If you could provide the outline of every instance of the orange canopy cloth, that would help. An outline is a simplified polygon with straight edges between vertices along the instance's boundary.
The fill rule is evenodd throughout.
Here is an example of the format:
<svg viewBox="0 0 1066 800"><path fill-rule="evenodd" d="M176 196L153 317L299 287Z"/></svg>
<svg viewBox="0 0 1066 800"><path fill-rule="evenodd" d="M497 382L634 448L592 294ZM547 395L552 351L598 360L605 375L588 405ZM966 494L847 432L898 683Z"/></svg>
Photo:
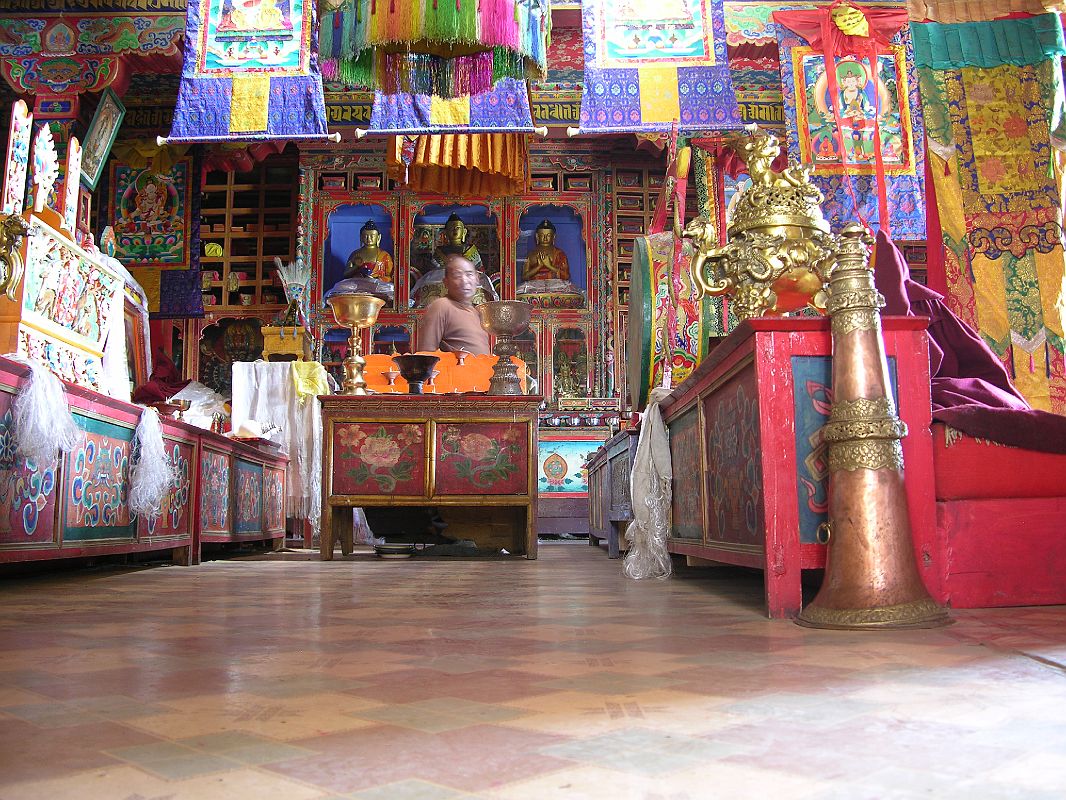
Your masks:
<svg viewBox="0 0 1066 800"><path fill-rule="evenodd" d="M456 195L495 196L525 192L528 184L528 142L526 134L446 134L393 137L387 149L387 169L389 177L417 191Z"/></svg>

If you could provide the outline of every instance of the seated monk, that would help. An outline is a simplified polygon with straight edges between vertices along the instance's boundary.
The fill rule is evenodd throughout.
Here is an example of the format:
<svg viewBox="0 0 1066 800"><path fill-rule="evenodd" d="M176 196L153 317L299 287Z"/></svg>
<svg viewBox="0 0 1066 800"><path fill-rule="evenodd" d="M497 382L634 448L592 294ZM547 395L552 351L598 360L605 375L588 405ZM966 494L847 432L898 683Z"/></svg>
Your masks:
<svg viewBox="0 0 1066 800"><path fill-rule="evenodd" d="M489 335L481 325L479 314L473 304L474 295L479 289L481 273L463 256L453 254L446 259L444 270L444 286L448 295L436 299L428 306L418 324L417 339L417 351L424 352L439 350L456 352L463 351L475 354L489 354Z"/></svg>

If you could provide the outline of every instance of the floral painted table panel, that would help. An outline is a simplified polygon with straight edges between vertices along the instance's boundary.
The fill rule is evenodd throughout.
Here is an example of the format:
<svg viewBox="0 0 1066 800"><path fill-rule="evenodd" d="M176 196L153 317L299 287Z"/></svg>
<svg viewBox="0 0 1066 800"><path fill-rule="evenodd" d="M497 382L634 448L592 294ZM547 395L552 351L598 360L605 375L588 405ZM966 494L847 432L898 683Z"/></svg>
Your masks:
<svg viewBox="0 0 1066 800"><path fill-rule="evenodd" d="M263 503L263 465L250 463L236 458L235 463L235 517L234 531L239 534L259 532L263 529Z"/></svg>
<svg viewBox="0 0 1066 800"><path fill-rule="evenodd" d="M160 514L148 518L147 523L149 536L166 536L191 533L192 528L190 494L192 479L193 446L189 444L167 441L164 447L173 467L170 487L163 499Z"/></svg>
<svg viewBox="0 0 1066 800"><path fill-rule="evenodd" d="M410 495L421 496L426 492L425 452L426 442L423 426L418 424L363 422L337 423L333 430L334 471L332 493L347 495Z"/></svg>
<svg viewBox="0 0 1066 800"><path fill-rule="evenodd" d="M41 470L16 455L17 444L14 429L11 393L1 392L0 397L0 545L27 545L53 542L55 535L55 522L57 467Z"/></svg>
<svg viewBox="0 0 1066 800"><path fill-rule="evenodd" d="M230 475L229 456L204 449L201 456L201 530L206 533L219 532L228 533L230 524Z"/></svg>
<svg viewBox="0 0 1066 800"><path fill-rule="evenodd" d="M528 476L529 426L523 423L497 422L473 423L437 423L435 495L528 494Z"/></svg>

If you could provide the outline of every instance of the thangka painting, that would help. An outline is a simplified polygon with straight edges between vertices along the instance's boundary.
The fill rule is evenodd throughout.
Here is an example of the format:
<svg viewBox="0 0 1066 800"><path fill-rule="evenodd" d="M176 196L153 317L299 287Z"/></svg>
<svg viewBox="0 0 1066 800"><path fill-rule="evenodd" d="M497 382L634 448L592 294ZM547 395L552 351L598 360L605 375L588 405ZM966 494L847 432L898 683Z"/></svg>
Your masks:
<svg viewBox="0 0 1066 800"><path fill-rule="evenodd" d="M735 129L741 123L731 83L727 53L722 0L631 0L627 2L590 2L582 4L585 61L580 128L584 132L669 131L675 122L685 131Z"/></svg>
<svg viewBox="0 0 1066 800"><path fill-rule="evenodd" d="M95 113L85 137L82 158L81 180L90 190L94 192L126 112L126 108L112 90L108 87L102 94Z"/></svg>
<svg viewBox="0 0 1066 800"><path fill-rule="evenodd" d="M908 26L904 26L891 42L888 52L878 55L876 67L867 60L851 56L836 56L837 108L842 122L838 133L823 54L791 30L778 23L777 28L788 150L803 163L813 165L812 181L824 194L823 212L835 231L850 222L866 222L875 229L880 225L875 154L875 125L879 136L888 205L886 219L895 240L925 239L923 122Z"/></svg>
<svg viewBox="0 0 1066 800"><path fill-rule="evenodd" d="M187 8L186 39L181 83L170 136L171 141L213 141L286 138L323 138L326 133L324 104L321 77L318 67L315 4L310 0L190 0Z"/></svg>
<svg viewBox="0 0 1066 800"><path fill-rule="evenodd" d="M538 459L538 494L542 497L584 497L588 495L588 472L585 464L602 444L607 435L590 432L560 432L542 431L539 438Z"/></svg>
<svg viewBox="0 0 1066 800"><path fill-rule="evenodd" d="M190 256L189 232L191 219L189 180L192 168L191 159L185 158L176 162L167 174L159 173L150 168L135 168L125 164L115 163L112 168L110 217L114 228L116 244L115 257L128 267L152 267L162 269L189 268Z"/></svg>
<svg viewBox="0 0 1066 800"><path fill-rule="evenodd" d="M836 104L841 123L838 129L823 55L807 47L793 48L793 71L797 86L804 86L804 98L796 108L801 163L813 164L815 174L838 173L846 169L861 174L871 174L875 168L875 129L879 131L882 160L886 174L913 173L913 144L911 140L906 71L903 50L897 45L890 53L878 55L876 72L867 58L835 57L837 92Z"/></svg>

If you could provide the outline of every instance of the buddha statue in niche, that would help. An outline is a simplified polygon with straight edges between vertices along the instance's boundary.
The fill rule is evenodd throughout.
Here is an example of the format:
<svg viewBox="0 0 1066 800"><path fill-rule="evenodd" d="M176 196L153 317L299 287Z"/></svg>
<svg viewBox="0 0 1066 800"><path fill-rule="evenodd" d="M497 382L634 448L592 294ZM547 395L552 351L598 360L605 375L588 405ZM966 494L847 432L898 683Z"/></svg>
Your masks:
<svg viewBox="0 0 1066 800"><path fill-rule="evenodd" d="M480 253L474 243L466 244L468 232L464 221L454 212L447 220L443 231L444 241L435 248L431 257L428 270L414 285L410 294L413 307L424 307L437 298L447 296L447 290L443 283L445 274L444 263L447 256L453 254L461 255L472 263L479 274L480 287L473 298L473 304L477 305L488 300L498 300L499 296L488 277L483 271Z"/></svg>
<svg viewBox="0 0 1066 800"><path fill-rule="evenodd" d="M522 277L523 281L531 281L552 279L570 281L570 272L568 258L563 250L555 245L556 229L552 222L545 219L535 229L535 245L528 253Z"/></svg>
<svg viewBox="0 0 1066 800"><path fill-rule="evenodd" d="M520 300L525 296L556 296L552 303L560 303L560 307L582 307L584 303L584 291L571 282L569 262L566 253L555 244L556 236L556 226L549 220L545 219L535 229L533 246L529 249L521 277L522 281L517 288L516 295ZM534 299L534 305L546 305Z"/></svg>
<svg viewBox="0 0 1066 800"><path fill-rule="evenodd" d="M371 276L385 283L393 283L394 265L391 255L380 247L381 233L376 224L373 220L369 220L361 227L360 236L361 247L351 253L348 258L343 276L346 279L355 277L361 266L369 269Z"/></svg>

